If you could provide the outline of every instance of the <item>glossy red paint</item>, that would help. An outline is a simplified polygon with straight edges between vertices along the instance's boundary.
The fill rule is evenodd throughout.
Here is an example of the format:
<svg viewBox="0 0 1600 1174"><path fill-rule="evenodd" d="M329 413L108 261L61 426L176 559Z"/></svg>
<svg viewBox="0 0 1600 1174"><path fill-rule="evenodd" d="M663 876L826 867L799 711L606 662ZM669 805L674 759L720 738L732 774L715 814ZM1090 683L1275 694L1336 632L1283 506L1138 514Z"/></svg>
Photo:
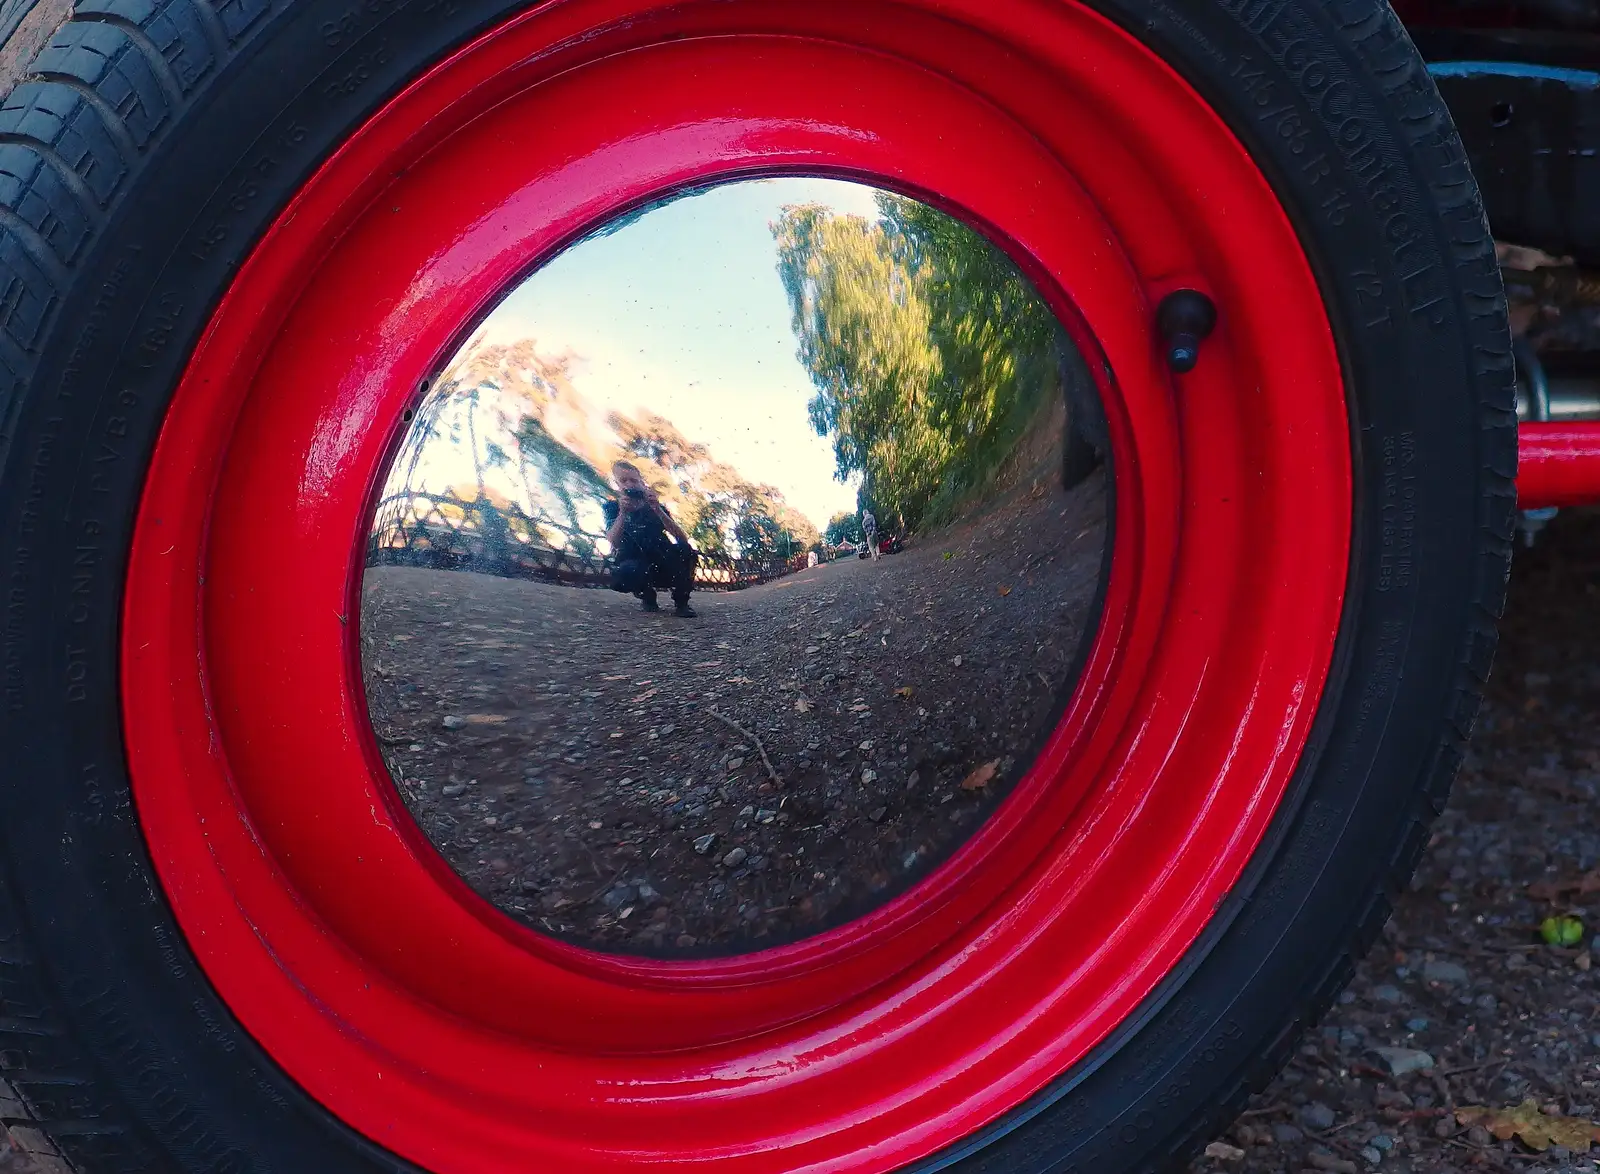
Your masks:
<svg viewBox="0 0 1600 1174"><path fill-rule="evenodd" d="M1600 422L1521 423L1518 428L1519 456L1517 483L1518 504L1521 509L1576 506L1600 502Z"/></svg>
<svg viewBox="0 0 1600 1174"><path fill-rule="evenodd" d="M159 442L131 556L124 626L125 716L137 805L163 885L199 960L239 1020L311 1095L370 1138L440 1174L690 1167L732 1172L889 1170L936 1151L1020 1104L1105 1038L1171 970L1240 872L1284 793L1317 706L1338 623L1349 551L1349 429L1340 370L1317 288L1286 217L1243 149L1202 101L1135 39L1076 3L956 0L910 4L572 0L512 20L435 68L371 121L310 182L248 260L195 353ZM1082 683L1049 746L1003 809L948 866L872 916L806 943L734 959L672 965L602 956L543 939L502 916L452 875L411 822L382 768L366 718L354 632L366 515L405 407L469 324L521 273L598 223L673 189L716 178L778 173L852 175L927 198L986 228L1025 266L1105 372L1118 510L1106 610ZM1161 364L1150 326L1156 300L1183 284L1207 289L1223 314L1197 371L1175 383Z"/></svg>

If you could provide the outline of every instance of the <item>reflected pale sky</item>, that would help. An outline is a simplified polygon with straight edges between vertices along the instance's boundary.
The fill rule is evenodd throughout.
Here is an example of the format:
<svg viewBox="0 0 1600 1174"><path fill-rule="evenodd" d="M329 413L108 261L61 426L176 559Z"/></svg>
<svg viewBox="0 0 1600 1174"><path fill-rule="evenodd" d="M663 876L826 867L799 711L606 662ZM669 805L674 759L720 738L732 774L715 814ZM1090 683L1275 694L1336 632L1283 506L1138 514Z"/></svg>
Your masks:
<svg viewBox="0 0 1600 1174"><path fill-rule="evenodd" d="M797 357L789 304L776 270L776 249L769 226L786 204L818 202L843 213L877 218L871 187L836 180L788 178L735 183L662 206L611 236L587 239L542 267L497 308L477 333L496 343L533 337L542 353L574 352L573 383L595 405L631 414L647 408L673 421L688 438L708 445L716 458L735 467L750 480L770 483L821 529L836 511L855 509L855 486L836 481L831 443L811 429L805 408L815 389Z"/></svg>

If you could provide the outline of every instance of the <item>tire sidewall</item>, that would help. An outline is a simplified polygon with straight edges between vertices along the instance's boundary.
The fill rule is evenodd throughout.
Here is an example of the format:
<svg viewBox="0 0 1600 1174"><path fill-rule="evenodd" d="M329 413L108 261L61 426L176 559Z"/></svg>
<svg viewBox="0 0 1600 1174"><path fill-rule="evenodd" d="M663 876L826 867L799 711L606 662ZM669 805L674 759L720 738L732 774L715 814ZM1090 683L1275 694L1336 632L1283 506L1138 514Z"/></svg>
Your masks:
<svg viewBox="0 0 1600 1174"><path fill-rule="evenodd" d="M1483 419L1511 405L1497 270L1464 160L1426 73L1386 4L1167 4L1157 0L1096 0L1100 8L1168 59L1233 125L1289 207L1326 294L1350 388L1356 523L1345 623L1312 741L1266 844L1204 938L1134 1020L1046 1094L921 1168L992 1172L1140 1169L1173 1161L1293 1040L1285 1030L1333 997L1354 940L1381 919L1383 884L1408 866L1417 804L1436 802L1453 763L1443 730L1471 719L1460 676L1479 607L1493 604L1504 561L1483 555L1483 526L1509 528L1510 504L1483 501L1483 470L1515 459L1484 440ZM308 0L268 19L179 114L182 132L167 134L105 215L105 226L60 296L51 330L0 419L0 564L6 567L0 816L6 893L0 893L0 947L11 921L31 947L28 983L45 986L118 1104L83 1110L127 1117L127 1136L99 1144L111 1169L348 1171L409 1168L333 1122L260 1053L204 980L159 892L131 801L122 741L118 680L119 611L134 514L161 422L188 356L238 265L317 164L387 97L464 39L521 6L480 0Z"/></svg>

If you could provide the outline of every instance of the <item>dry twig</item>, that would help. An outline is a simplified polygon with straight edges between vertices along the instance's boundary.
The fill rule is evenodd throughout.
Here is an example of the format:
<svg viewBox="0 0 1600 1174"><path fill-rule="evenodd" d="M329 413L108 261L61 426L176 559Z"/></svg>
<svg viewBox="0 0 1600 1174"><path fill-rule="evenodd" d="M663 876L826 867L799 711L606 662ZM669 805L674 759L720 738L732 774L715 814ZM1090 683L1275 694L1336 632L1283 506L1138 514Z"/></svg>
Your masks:
<svg viewBox="0 0 1600 1174"><path fill-rule="evenodd" d="M1273 1103L1257 1108L1247 1110L1239 1114L1239 1119L1270 1115L1288 1110L1292 1107L1282 1102L1273 1102Z"/></svg>
<svg viewBox="0 0 1600 1174"><path fill-rule="evenodd" d="M1505 1065L1511 1061L1507 1056L1499 1058L1493 1058L1480 1062L1455 1067L1441 1071L1440 1075L1446 1078L1462 1074Z"/></svg>
<svg viewBox="0 0 1600 1174"><path fill-rule="evenodd" d="M783 782L777 773L759 736L744 727L714 707L710 707L707 712L745 737L754 742L769 775L775 785L782 789Z"/></svg>

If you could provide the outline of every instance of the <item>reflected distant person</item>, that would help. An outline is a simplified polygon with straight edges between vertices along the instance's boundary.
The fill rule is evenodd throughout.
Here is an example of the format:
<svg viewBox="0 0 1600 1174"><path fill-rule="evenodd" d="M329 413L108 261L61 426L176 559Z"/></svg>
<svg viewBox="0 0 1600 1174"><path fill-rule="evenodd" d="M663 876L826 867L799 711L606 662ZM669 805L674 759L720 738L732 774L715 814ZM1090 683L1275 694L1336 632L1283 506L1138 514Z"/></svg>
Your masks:
<svg viewBox="0 0 1600 1174"><path fill-rule="evenodd" d="M670 588L676 615L692 619L697 613L688 605L698 556L688 537L645 482L639 470L630 462L616 461L611 470L619 497L603 504L613 563L610 587L618 592L631 593L642 600L643 611L659 611L655 588Z"/></svg>
<svg viewBox="0 0 1600 1174"><path fill-rule="evenodd" d="M877 534L877 522L869 508L861 510L861 523L863 534L873 560L878 560L880 556Z"/></svg>

